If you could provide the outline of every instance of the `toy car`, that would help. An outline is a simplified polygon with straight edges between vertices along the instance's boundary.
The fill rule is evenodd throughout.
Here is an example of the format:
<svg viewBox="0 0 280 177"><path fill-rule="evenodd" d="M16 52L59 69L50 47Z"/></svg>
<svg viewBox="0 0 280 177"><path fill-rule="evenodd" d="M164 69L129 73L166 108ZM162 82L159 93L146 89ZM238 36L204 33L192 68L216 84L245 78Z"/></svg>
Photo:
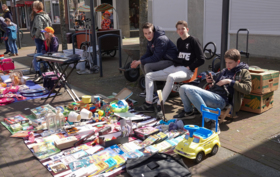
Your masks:
<svg viewBox="0 0 280 177"><path fill-rule="evenodd" d="M194 159L196 163L200 163L205 155L209 154L214 155L218 152L218 150L221 146L218 134L217 133L217 126L218 118L220 114L220 109L215 109L206 107L203 105L201 106L202 114L202 127L200 127L196 125L185 125L184 128L189 131L188 132L185 137L181 142L179 142L174 151L178 154L190 159ZM210 119L214 119L216 122L216 132L208 129L204 127L204 118L206 117ZM218 113L218 114L212 112L208 112L202 109L206 109L219 112Z"/></svg>

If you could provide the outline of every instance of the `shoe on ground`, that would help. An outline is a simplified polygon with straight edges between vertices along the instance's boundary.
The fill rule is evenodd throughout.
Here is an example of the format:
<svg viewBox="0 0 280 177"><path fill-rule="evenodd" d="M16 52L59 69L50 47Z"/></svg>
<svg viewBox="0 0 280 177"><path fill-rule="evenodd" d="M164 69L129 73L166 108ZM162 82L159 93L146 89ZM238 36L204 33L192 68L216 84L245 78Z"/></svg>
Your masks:
<svg viewBox="0 0 280 177"><path fill-rule="evenodd" d="M9 52L10 51L6 51L5 53L4 51L4 54L8 54Z"/></svg>
<svg viewBox="0 0 280 177"><path fill-rule="evenodd" d="M193 111L189 112L185 112L183 109L182 111L177 114L178 115L173 116L173 118L179 119L183 119L181 120L186 119L194 119L195 117L195 115Z"/></svg>
<svg viewBox="0 0 280 177"><path fill-rule="evenodd" d="M210 129L215 132L216 132L216 121L212 120L208 121L210 122ZM217 134L220 134L219 122L217 125Z"/></svg>
<svg viewBox="0 0 280 177"><path fill-rule="evenodd" d="M10 53L9 56L16 56L16 54Z"/></svg>
<svg viewBox="0 0 280 177"><path fill-rule="evenodd" d="M134 110L138 112L147 112L145 113L151 112L151 113L155 111L154 108L153 104L149 104L145 103L141 106L137 107L136 106Z"/></svg>
<svg viewBox="0 0 280 177"><path fill-rule="evenodd" d="M36 83L40 82L42 80L43 76L39 76L33 81Z"/></svg>
<svg viewBox="0 0 280 177"><path fill-rule="evenodd" d="M15 55L18 56L18 54Z"/></svg>

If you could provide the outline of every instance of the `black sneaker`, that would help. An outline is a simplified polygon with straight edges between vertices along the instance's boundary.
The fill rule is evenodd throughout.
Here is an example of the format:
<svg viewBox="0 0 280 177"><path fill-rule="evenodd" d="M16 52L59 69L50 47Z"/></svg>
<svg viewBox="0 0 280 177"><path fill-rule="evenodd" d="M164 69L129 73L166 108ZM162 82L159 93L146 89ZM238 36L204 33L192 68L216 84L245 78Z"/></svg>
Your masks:
<svg viewBox="0 0 280 177"><path fill-rule="evenodd" d="M138 112L154 112L155 110L154 111L154 106L151 104L144 103L142 106L137 107L136 106L134 110Z"/></svg>
<svg viewBox="0 0 280 177"><path fill-rule="evenodd" d="M6 51L5 53L4 51L4 54L8 54L9 52L10 51Z"/></svg>
<svg viewBox="0 0 280 177"><path fill-rule="evenodd" d="M158 102L159 98L158 96L154 94L153 100L153 104L156 104Z"/></svg>
<svg viewBox="0 0 280 177"><path fill-rule="evenodd" d="M185 112L183 109L182 111L177 114L178 115L173 116L173 118L182 119L194 119L195 117L195 115L193 111L189 112Z"/></svg>
<svg viewBox="0 0 280 177"><path fill-rule="evenodd" d="M216 132L216 121L212 120L208 121L210 122L210 127L211 125L210 129L215 132ZM217 125L217 134L220 134L219 122Z"/></svg>

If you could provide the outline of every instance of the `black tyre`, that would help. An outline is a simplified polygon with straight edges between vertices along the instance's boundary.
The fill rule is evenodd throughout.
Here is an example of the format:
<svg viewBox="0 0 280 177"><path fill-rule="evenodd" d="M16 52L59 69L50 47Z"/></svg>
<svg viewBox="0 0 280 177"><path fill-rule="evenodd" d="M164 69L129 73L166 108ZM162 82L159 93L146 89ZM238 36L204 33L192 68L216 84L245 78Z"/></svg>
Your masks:
<svg viewBox="0 0 280 177"><path fill-rule="evenodd" d="M138 68L134 69L132 69L128 71L125 71L124 74L125 77L128 81L133 82L137 81L138 77L139 79L140 73L140 69ZM130 69L131 62L127 63L125 67L126 69Z"/></svg>
<svg viewBox="0 0 280 177"><path fill-rule="evenodd" d="M116 54L116 50L113 50L109 52L109 56L112 57L114 57Z"/></svg>
<svg viewBox="0 0 280 177"><path fill-rule="evenodd" d="M196 157L195 161L197 164L201 162L203 160L204 154L202 151L198 153Z"/></svg>
<svg viewBox="0 0 280 177"><path fill-rule="evenodd" d="M139 79L138 84L139 82L139 87L143 90L145 90L145 76L141 76Z"/></svg>
<svg viewBox="0 0 280 177"><path fill-rule="evenodd" d="M210 153L212 156L216 154L217 154L219 148L218 145L214 145L214 147L212 149L211 153Z"/></svg>

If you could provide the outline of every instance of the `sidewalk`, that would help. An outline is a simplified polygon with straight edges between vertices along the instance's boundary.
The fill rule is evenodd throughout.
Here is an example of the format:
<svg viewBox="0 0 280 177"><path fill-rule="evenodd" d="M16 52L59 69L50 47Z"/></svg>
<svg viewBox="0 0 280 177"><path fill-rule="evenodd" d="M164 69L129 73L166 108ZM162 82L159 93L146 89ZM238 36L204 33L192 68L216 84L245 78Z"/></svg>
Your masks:
<svg viewBox="0 0 280 177"><path fill-rule="evenodd" d="M207 156L201 164L195 165L191 160L183 159L192 172L194 176L252 176L280 176L280 144L269 140L272 136L280 133L279 127L280 123L279 114L280 92L279 88L274 94L274 107L270 110L261 114L255 114L241 111L238 118L231 122L227 122L220 125L221 131L220 138L222 146L218 154L212 157ZM33 157L30 151L26 148L21 139L9 138L10 134L4 127L0 125L0 177L25 176L51 176L47 170ZM119 92L123 87L127 87L133 91L132 99L136 100L140 104L144 103L144 99L137 96L141 91L136 83L128 82L120 72L119 74L118 65L119 58L103 58L103 73L104 77L100 78L99 74L79 75L74 72L70 77L70 84L80 91L78 95L99 93L105 95L110 95L114 92ZM1 108L0 120L6 117L18 114L29 115L30 111L24 108L33 108L40 105L49 103L52 105L64 105L72 100L65 91L63 95L58 97L52 102L50 98L46 103L40 100L31 100L23 102L14 103ZM20 56L14 58L17 69L29 69L32 58L25 57L28 53L34 53L35 47L24 47L18 51ZM260 66L267 69L280 70L280 60L265 60L251 57L248 64ZM171 119L178 110L182 108L179 97L173 97L168 100L165 107L167 113L166 118ZM123 47L128 47L137 48L137 38L123 40ZM185 124L194 124L201 125L201 118L195 118L197 119L185 121ZM207 61L200 69L199 73L206 70L211 61ZM127 56L123 51L122 62L126 60ZM69 50L73 45L68 45Z"/></svg>

